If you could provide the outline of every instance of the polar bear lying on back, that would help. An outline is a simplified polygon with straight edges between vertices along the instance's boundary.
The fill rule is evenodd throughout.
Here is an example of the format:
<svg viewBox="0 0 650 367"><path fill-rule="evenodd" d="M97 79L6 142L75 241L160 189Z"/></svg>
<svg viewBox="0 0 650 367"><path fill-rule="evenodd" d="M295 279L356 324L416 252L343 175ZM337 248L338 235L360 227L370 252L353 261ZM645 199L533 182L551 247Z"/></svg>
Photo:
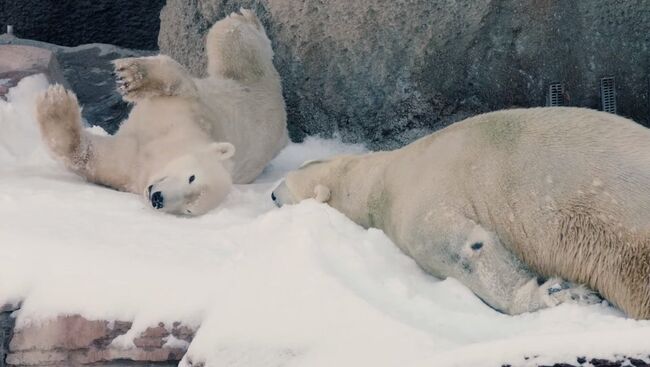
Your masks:
<svg viewBox="0 0 650 367"><path fill-rule="evenodd" d="M437 277L456 277L492 307L510 314L531 311L573 299L594 303L598 299L581 288L561 280L588 285L633 318L650 319L650 130L618 116L580 108L536 108L500 111L473 117L392 152L379 152L361 156L344 156L325 161L308 163L290 174L271 196L279 205L311 198L326 202L362 226L380 228L424 269ZM551 280L538 281L536 274Z"/></svg>
<svg viewBox="0 0 650 367"><path fill-rule="evenodd" d="M154 208L170 213L186 215L200 215L217 206L229 192L232 183L249 183L259 175L267 164L288 142L285 108L279 76L272 63L273 51L262 25L253 13L242 9L241 14L232 14L214 25L207 36L208 78L194 80L179 63L165 56L123 59L115 61L118 83L125 100L135 103L134 108L115 136L105 137L88 134L82 130L80 109L75 96L59 86L52 86L40 99L37 106L37 116L44 139L51 151L71 169L91 181L117 189L144 195Z"/></svg>

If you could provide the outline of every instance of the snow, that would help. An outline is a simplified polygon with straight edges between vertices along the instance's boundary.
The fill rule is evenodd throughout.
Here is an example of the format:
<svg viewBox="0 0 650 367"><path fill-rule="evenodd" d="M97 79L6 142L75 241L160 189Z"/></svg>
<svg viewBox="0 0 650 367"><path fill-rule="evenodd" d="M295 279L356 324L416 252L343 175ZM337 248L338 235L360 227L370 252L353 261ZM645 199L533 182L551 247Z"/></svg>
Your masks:
<svg viewBox="0 0 650 367"><path fill-rule="evenodd" d="M493 311L453 278L441 281L425 274L378 229L364 230L330 207L311 201L275 209L269 194L282 175L306 161L342 153L360 153L364 148L316 138L288 146L254 185L237 186L222 207L200 218L182 218L156 213L138 196L89 184L50 159L42 145L33 114L35 95L48 85L42 76L26 78L8 94L8 102L0 101L0 304L23 300L17 319L18 327L62 314L77 314L93 319L134 321L132 330L114 341L115 346L132 347L133 338L148 326L177 321L200 328L182 364L205 361L207 366L285 365L290 366L497 366L503 363L526 365L548 362L575 362L575 356L610 358L617 355L634 355L649 352L650 322L630 320L606 305L582 306L567 304L551 309L512 317ZM525 355L540 358L524 360Z"/></svg>

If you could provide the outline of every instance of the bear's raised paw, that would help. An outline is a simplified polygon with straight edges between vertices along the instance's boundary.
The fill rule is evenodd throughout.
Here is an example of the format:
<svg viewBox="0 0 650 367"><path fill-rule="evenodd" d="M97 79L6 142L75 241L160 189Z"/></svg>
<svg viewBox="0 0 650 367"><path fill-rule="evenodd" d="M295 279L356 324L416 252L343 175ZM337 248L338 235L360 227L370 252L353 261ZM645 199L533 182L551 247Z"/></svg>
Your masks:
<svg viewBox="0 0 650 367"><path fill-rule="evenodd" d="M126 100L133 101L151 94L149 92L148 95L144 89L145 84L146 68L139 58L125 58L123 59L114 60L117 89L123 95Z"/></svg>
<svg viewBox="0 0 650 367"><path fill-rule="evenodd" d="M195 97L197 96L196 88L190 75L177 62L165 55L158 55L156 56L133 58L124 58L113 61L115 68L115 73L117 80L117 89L122 95L124 100L131 102L136 102L140 100L164 96L172 96Z"/></svg>
<svg viewBox="0 0 650 367"><path fill-rule="evenodd" d="M52 152L61 157L69 157L79 148L81 137L81 111L76 97L74 93L66 90L63 86L57 84L49 87L48 90L39 96L36 106L37 118L42 135L46 143Z"/></svg>

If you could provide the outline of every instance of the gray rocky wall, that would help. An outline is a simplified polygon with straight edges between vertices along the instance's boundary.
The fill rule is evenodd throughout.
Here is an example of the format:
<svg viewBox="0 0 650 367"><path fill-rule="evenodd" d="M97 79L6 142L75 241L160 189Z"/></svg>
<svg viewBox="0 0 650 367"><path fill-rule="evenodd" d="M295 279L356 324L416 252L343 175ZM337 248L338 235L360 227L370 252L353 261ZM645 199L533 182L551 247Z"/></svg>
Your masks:
<svg viewBox="0 0 650 367"><path fill-rule="evenodd" d="M545 104L545 91L552 82L564 82L568 105L599 108L599 79L605 76L616 77L619 113L645 124L650 123L648 93L650 69L650 0L363 0L168 0L161 14L160 51L174 57L198 75L204 73L203 39L212 23L242 6L254 9L267 28L276 53L275 63L283 79L291 137L298 141L311 134L331 135L338 132L346 141L365 142L372 148L393 148L404 144L425 133L467 116L486 111L517 106L539 106Z"/></svg>

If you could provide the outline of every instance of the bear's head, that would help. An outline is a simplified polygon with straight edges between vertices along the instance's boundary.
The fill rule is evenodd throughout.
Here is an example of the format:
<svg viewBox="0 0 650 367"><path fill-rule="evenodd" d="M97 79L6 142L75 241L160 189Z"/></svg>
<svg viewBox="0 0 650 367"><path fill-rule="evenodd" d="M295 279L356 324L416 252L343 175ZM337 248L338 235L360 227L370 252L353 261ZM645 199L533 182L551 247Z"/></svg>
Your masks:
<svg viewBox="0 0 650 367"><path fill-rule="evenodd" d="M230 143L221 143L212 143L207 146L201 147L189 154L177 158L168 163L161 171L156 173L147 185L144 195L152 207L163 212L179 215L187 215L192 216L201 215L218 206L225 198L232 187L231 168L232 163L230 159L234 154L236 148Z"/></svg>
<svg viewBox="0 0 650 367"><path fill-rule="evenodd" d="M332 178L337 177L340 173L340 163L343 157L340 157L328 160L319 160L306 162L297 170L290 172L285 179L279 184L271 194L271 198L278 207L287 204L294 204L306 199L314 199L320 202L325 203L330 200L331 194L330 190Z"/></svg>

